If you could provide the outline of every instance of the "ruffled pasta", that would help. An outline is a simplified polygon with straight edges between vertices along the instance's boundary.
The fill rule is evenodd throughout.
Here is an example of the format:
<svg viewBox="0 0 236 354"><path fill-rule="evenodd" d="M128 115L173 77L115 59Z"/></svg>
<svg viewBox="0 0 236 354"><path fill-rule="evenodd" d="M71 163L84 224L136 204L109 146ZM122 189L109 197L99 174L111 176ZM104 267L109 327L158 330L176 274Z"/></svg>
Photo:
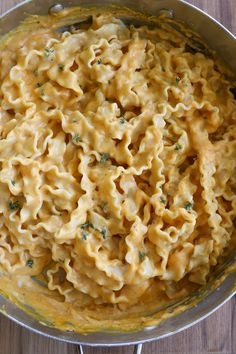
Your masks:
<svg viewBox="0 0 236 354"><path fill-rule="evenodd" d="M210 271L235 237L234 225L236 214L235 178L236 158L236 104L230 89L232 84L216 61L202 53L188 52L185 37L164 21L155 29L128 27L120 20L108 13L94 16L91 24L72 33L66 31L60 35L46 26L34 30L31 34L20 33L18 42L10 40L0 54L1 105L0 110L0 262L4 274L22 274L37 277L53 294L58 292L65 303L115 306L122 310L150 298L157 304L161 296L171 300L183 296L185 284L205 284ZM11 61L6 59L14 52Z"/></svg>

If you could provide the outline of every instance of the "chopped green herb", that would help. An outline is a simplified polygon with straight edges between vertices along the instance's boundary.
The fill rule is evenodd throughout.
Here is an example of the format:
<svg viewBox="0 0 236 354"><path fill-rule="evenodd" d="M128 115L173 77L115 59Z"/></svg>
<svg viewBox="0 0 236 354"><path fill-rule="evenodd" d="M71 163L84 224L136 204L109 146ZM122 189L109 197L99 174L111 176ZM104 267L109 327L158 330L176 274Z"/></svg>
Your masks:
<svg viewBox="0 0 236 354"><path fill-rule="evenodd" d="M48 57L54 52L54 49L52 48L45 47L44 52L45 50L45 56Z"/></svg>
<svg viewBox="0 0 236 354"><path fill-rule="evenodd" d="M97 63L98 65L102 64L102 59L98 59Z"/></svg>
<svg viewBox="0 0 236 354"><path fill-rule="evenodd" d="M100 163L105 163L109 158L110 157L108 153L100 153L101 158L100 159Z"/></svg>
<svg viewBox="0 0 236 354"><path fill-rule="evenodd" d="M18 201L12 202L11 200L8 205L10 210L16 210L20 208L20 205Z"/></svg>
<svg viewBox="0 0 236 354"><path fill-rule="evenodd" d="M39 69L36 69L33 71L33 75L36 77L39 75L38 70Z"/></svg>
<svg viewBox="0 0 236 354"><path fill-rule="evenodd" d="M176 83L176 85L178 85L181 79L179 76L177 76L175 81Z"/></svg>
<svg viewBox="0 0 236 354"><path fill-rule="evenodd" d="M144 260L146 256L147 255L143 252L139 251L139 260L141 264Z"/></svg>
<svg viewBox="0 0 236 354"><path fill-rule="evenodd" d="M172 139L175 143L177 141L177 137L175 136L173 136Z"/></svg>
<svg viewBox="0 0 236 354"><path fill-rule="evenodd" d="M85 223L80 226L82 230L84 230L89 227L94 228L94 226L91 222L87 222Z"/></svg>
<svg viewBox="0 0 236 354"><path fill-rule="evenodd" d="M166 204L166 199L162 196L160 197L161 203Z"/></svg>
<svg viewBox="0 0 236 354"><path fill-rule="evenodd" d="M162 66L161 65L161 70L164 72L166 72L165 68Z"/></svg>
<svg viewBox="0 0 236 354"><path fill-rule="evenodd" d="M177 151L181 149L182 147L182 145L178 143L175 145L175 150Z"/></svg>
<svg viewBox="0 0 236 354"><path fill-rule="evenodd" d="M30 268L32 268L34 263L35 262L31 259L28 259L26 263L26 267L27 266Z"/></svg>
<svg viewBox="0 0 236 354"><path fill-rule="evenodd" d="M120 124L122 124L122 125L126 123L127 122L125 118L123 117L121 118L120 119Z"/></svg>
<svg viewBox="0 0 236 354"><path fill-rule="evenodd" d="M85 240L83 241L87 240L88 233L84 230L82 232L82 238L81 236L82 240Z"/></svg>
<svg viewBox="0 0 236 354"><path fill-rule="evenodd" d="M65 67L65 65L63 64L58 64L58 67L59 71L63 71Z"/></svg>
<svg viewBox="0 0 236 354"><path fill-rule="evenodd" d="M108 210L108 203L106 201L102 201L101 206L104 212L106 213Z"/></svg>
<svg viewBox="0 0 236 354"><path fill-rule="evenodd" d="M103 227L100 232L102 235L103 239L106 239L107 237L107 229L104 227Z"/></svg>
<svg viewBox="0 0 236 354"><path fill-rule="evenodd" d="M184 207L185 209L189 211L189 209L190 211L192 207L192 203L188 202L187 202Z"/></svg>
<svg viewBox="0 0 236 354"><path fill-rule="evenodd" d="M45 93L43 89L40 90L40 95L43 96L45 95Z"/></svg>
<svg viewBox="0 0 236 354"><path fill-rule="evenodd" d="M88 227L88 223L85 223L80 226L82 230L83 228L83 230L86 229Z"/></svg>
<svg viewBox="0 0 236 354"><path fill-rule="evenodd" d="M11 180L11 183L14 187L16 183L14 180Z"/></svg>
<svg viewBox="0 0 236 354"><path fill-rule="evenodd" d="M73 139L76 143L81 142L82 142L82 137L81 139L80 135L76 134L75 135Z"/></svg>
<svg viewBox="0 0 236 354"><path fill-rule="evenodd" d="M77 120L75 119L74 118L73 123L77 123Z"/></svg>
<svg viewBox="0 0 236 354"><path fill-rule="evenodd" d="M37 82L36 85L37 88L39 88L43 86L43 83Z"/></svg>
<svg viewBox="0 0 236 354"><path fill-rule="evenodd" d="M102 234L104 240L105 239L107 238L107 230L104 226L101 230L96 228L91 222L87 222L83 224L79 227L82 229L82 238L84 239L86 238L83 238L83 235L87 237L87 233L88 234L86 230L90 227L96 231Z"/></svg>

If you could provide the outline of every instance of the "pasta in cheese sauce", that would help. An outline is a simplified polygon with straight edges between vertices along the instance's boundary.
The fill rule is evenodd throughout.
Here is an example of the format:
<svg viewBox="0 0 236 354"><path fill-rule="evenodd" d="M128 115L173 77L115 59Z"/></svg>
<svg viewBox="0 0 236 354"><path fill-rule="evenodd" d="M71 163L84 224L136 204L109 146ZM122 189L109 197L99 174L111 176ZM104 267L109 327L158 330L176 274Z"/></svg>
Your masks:
<svg viewBox="0 0 236 354"><path fill-rule="evenodd" d="M232 85L225 69L215 60L203 53L188 50L187 37L174 29L170 20L160 21L156 28L127 26L113 13L93 14L92 21L71 32L66 30L62 33L55 31L56 23L64 18L37 17L30 20L35 25L29 32L24 28L3 39L0 57L1 102L0 113L0 265L2 277L1 290L6 290L6 277L16 285L14 292L19 297L23 287L25 300L29 292L41 294L42 303L50 300L62 308L71 309L72 318L76 312L82 324L89 321L89 316L102 320L102 314L96 314L96 310L104 308L104 316L119 318L140 308L144 312L183 298L206 283L212 266L216 266L224 251L231 248L235 239L236 195L236 103L231 91Z"/></svg>

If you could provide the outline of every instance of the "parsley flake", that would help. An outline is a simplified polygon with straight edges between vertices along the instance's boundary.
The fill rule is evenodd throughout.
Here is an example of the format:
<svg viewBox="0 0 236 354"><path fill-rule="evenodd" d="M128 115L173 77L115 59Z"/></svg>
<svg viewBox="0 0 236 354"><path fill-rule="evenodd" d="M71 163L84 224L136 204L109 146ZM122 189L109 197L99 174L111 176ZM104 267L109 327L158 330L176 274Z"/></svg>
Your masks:
<svg viewBox="0 0 236 354"><path fill-rule="evenodd" d="M162 196L160 197L161 203L166 204L166 199Z"/></svg>
<svg viewBox="0 0 236 354"><path fill-rule="evenodd" d="M175 80L176 84L177 85L178 85L181 79L178 75Z"/></svg>
<svg viewBox="0 0 236 354"><path fill-rule="evenodd" d="M85 223L80 226L82 230L82 235L81 239L83 240L87 240L88 232L85 230L90 227L94 229L94 225L90 222L87 222Z"/></svg>
<svg viewBox="0 0 236 354"><path fill-rule="evenodd" d="M14 201L16 202L9 201L9 204L8 205L10 210L16 210L20 208L20 206L19 201Z"/></svg>
<svg viewBox="0 0 236 354"><path fill-rule="evenodd" d="M177 151L181 149L182 147L182 145L178 143L175 145L175 150Z"/></svg>
<svg viewBox="0 0 236 354"><path fill-rule="evenodd" d="M85 223L80 226L82 230L84 230L89 227L93 228L94 230L94 226L91 222L87 222Z"/></svg>
<svg viewBox="0 0 236 354"><path fill-rule="evenodd" d="M100 232L101 233L104 240L107 238L107 229L104 227L103 227Z"/></svg>
<svg viewBox="0 0 236 354"><path fill-rule="evenodd" d="M125 118L123 117L121 118L120 119L120 124L122 124L122 125L126 123L127 122Z"/></svg>
<svg viewBox="0 0 236 354"><path fill-rule="evenodd" d="M64 70L65 66L64 64L58 64L58 67L59 71L63 72L62 71Z"/></svg>
<svg viewBox="0 0 236 354"><path fill-rule="evenodd" d="M143 252L139 251L139 260L141 264L144 260L146 256L147 255Z"/></svg>
<svg viewBox="0 0 236 354"><path fill-rule="evenodd" d="M45 56L48 57L53 53L54 53L54 49L52 48L45 47L44 52L45 50Z"/></svg>
<svg viewBox="0 0 236 354"><path fill-rule="evenodd" d="M43 96L45 95L45 93L43 89L40 90L40 95Z"/></svg>
<svg viewBox="0 0 236 354"><path fill-rule="evenodd" d="M82 142L82 137L81 139L80 135L76 134L75 135L73 139L76 143L81 142Z"/></svg>
<svg viewBox="0 0 236 354"><path fill-rule="evenodd" d="M85 223L80 226L82 230L86 229L88 227L88 223Z"/></svg>
<svg viewBox="0 0 236 354"><path fill-rule="evenodd" d="M37 82L36 85L37 88L39 88L43 86L43 83Z"/></svg>
<svg viewBox="0 0 236 354"><path fill-rule="evenodd" d="M108 203L106 201L102 201L101 206L104 212L107 213L108 209Z"/></svg>
<svg viewBox="0 0 236 354"><path fill-rule="evenodd" d="M88 233L84 230L82 231L82 235L81 239L85 241L86 240L87 240Z"/></svg>
<svg viewBox="0 0 236 354"><path fill-rule="evenodd" d="M188 202L184 205L184 207L187 211L191 210L192 206L192 203Z"/></svg>
<svg viewBox="0 0 236 354"><path fill-rule="evenodd" d="M97 63L98 65L102 64L102 59L98 59Z"/></svg>
<svg viewBox="0 0 236 354"><path fill-rule="evenodd" d="M32 259L28 259L26 263L26 266L30 268L34 267L33 266L34 262Z"/></svg>
<svg viewBox="0 0 236 354"><path fill-rule="evenodd" d="M14 180L11 180L11 183L14 187L16 183Z"/></svg>
<svg viewBox="0 0 236 354"><path fill-rule="evenodd" d="M105 163L110 157L108 153L100 153L101 158L100 159L100 163Z"/></svg>

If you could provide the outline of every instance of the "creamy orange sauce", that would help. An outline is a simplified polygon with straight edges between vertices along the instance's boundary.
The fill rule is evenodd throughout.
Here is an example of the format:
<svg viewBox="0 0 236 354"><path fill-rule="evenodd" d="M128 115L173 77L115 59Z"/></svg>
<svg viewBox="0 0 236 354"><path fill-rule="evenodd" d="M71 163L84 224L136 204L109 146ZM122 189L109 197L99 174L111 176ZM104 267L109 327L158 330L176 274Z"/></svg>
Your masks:
<svg viewBox="0 0 236 354"><path fill-rule="evenodd" d="M230 272L236 271L236 264L230 266L218 280L210 277L220 260L235 249L235 234L234 225L236 213L235 181L236 141L236 105L230 90L233 84L228 71L216 59L189 49L189 40L182 24L178 24L181 33L176 32L172 21L164 18L148 18L157 25L156 29L126 27L118 18L130 17L148 20L145 16L128 10L112 7L108 10L76 9L66 10L55 16L31 16L18 28L2 39L0 46L0 78L1 82L0 141L0 292L44 324L65 330L72 330L85 333L101 330L131 331L154 325L195 305L206 295L205 287L210 278L214 290ZM78 22L78 18L85 21L76 32L62 32L57 29ZM93 14L92 24L86 19Z"/></svg>

